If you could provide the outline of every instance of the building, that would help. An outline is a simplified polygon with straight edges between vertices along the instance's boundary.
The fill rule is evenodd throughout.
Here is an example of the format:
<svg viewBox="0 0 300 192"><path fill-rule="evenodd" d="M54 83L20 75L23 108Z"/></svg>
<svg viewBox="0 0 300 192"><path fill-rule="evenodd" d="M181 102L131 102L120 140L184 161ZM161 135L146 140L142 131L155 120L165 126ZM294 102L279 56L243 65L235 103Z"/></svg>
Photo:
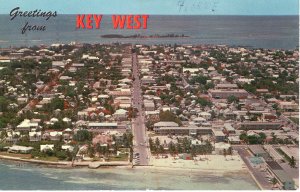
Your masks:
<svg viewBox="0 0 300 192"><path fill-rule="evenodd" d="M215 149L215 153L219 155L224 155L224 149L227 153L228 152L230 147L231 147L231 145L227 143L219 142L220 143L215 143L214 147Z"/></svg>
<svg viewBox="0 0 300 192"><path fill-rule="evenodd" d="M44 152L48 150L52 150L53 152L54 148L54 144L47 144L45 145L40 145L40 151Z"/></svg>
<svg viewBox="0 0 300 192"><path fill-rule="evenodd" d="M9 147L8 152L15 153L22 153L26 154L30 153L33 149L33 147L29 147L14 145L11 147Z"/></svg>
<svg viewBox="0 0 300 192"><path fill-rule="evenodd" d="M38 128L38 123L36 122L32 122L28 119L24 119L16 128L16 130L21 131L31 131L29 130L34 129Z"/></svg>
<svg viewBox="0 0 300 192"><path fill-rule="evenodd" d="M280 148L282 151L283 152L290 158L294 157L298 163L299 159L299 148L293 147L281 146Z"/></svg>
<svg viewBox="0 0 300 192"><path fill-rule="evenodd" d="M273 130L278 130L280 129L282 125L281 126L281 122L261 122L255 121L251 121L249 122L243 122L238 124L238 129L243 130L270 130L268 129Z"/></svg>
<svg viewBox="0 0 300 192"><path fill-rule="evenodd" d="M224 131L229 134L235 134L235 130L230 123L224 123Z"/></svg>
<svg viewBox="0 0 300 192"><path fill-rule="evenodd" d="M113 117L117 120L126 120L127 119L128 111L123 109L120 109L116 110L116 111L113 115Z"/></svg>
<svg viewBox="0 0 300 192"><path fill-rule="evenodd" d="M202 125L201 124L206 122L206 119L202 117L198 117L194 119L193 120L194 124L198 126Z"/></svg>
<svg viewBox="0 0 300 192"><path fill-rule="evenodd" d="M153 101L151 100L144 100L144 103L145 111L154 111L155 109L155 105Z"/></svg>
<svg viewBox="0 0 300 192"><path fill-rule="evenodd" d="M118 123L112 122L105 122L101 123L97 122L89 122L88 124L88 128L91 129L117 129L118 127Z"/></svg>
<svg viewBox="0 0 300 192"><path fill-rule="evenodd" d="M154 124L154 130L159 128L166 127L178 127L179 125L178 124L174 122L165 121L161 121Z"/></svg>
<svg viewBox="0 0 300 192"><path fill-rule="evenodd" d="M226 89L224 90L238 89L238 86L235 84L229 84L225 83L227 84L223 83L225 84L218 84L214 87L217 89L224 89L222 90Z"/></svg>
<svg viewBox="0 0 300 192"><path fill-rule="evenodd" d="M225 134L220 130L214 129L212 129L212 132L216 142L223 142L225 138Z"/></svg>
<svg viewBox="0 0 300 192"><path fill-rule="evenodd" d="M298 104L292 101L290 102L285 102L287 101L283 102L284 101L280 102L279 101L278 107L283 110L286 111L298 111L299 109L299 108Z"/></svg>
<svg viewBox="0 0 300 192"><path fill-rule="evenodd" d="M258 157L262 157L266 159L270 158L269 157L268 153L264 150L262 146L258 145L251 145L250 144L249 149L254 156Z"/></svg>
<svg viewBox="0 0 300 192"><path fill-rule="evenodd" d="M248 94L248 92L243 89L226 90L220 89L213 89L215 90L210 89L208 92L211 98L222 99L226 99L230 96L234 96L240 99L244 99L247 98Z"/></svg>
<svg viewBox="0 0 300 192"><path fill-rule="evenodd" d="M274 149L272 145L265 145L263 146L266 151L267 151L274 161L279 162L281 162L283 159L283 157Z"/></svg>
<svg viewBox="0 0 300 192"><path fill-rule="evenodd" d="M288 190L294 190L295 188L295 183L293 179L287 174L277 162L273 161L266 161L267 165L267 169L269 173L275 177L283 189Z"/></svg>
<svg viewBox="0 0 300 192"><path fill-rule="evenodd" d="M178 126L174 127L162 127L154 128L155 133L162 135L188 135L192 136L213 134L212 133L212 131L211 127L199 127L195 126L181 127Z"/></svg>
<svg viewBox="0 0 300 192"><path fill-rule="evenodd" d="M230 143L231 144L240 144L241 142L240 138L238 137L240 136L230 136L229 135L228 140Z"/></svg>
<svg viewBox="0 0 300 192"><path fill-rule="evenodd" d="M42 136L41 132L37 132L33 131L34 132L29 132L29 140L32 142L41 141Z"/></svg>

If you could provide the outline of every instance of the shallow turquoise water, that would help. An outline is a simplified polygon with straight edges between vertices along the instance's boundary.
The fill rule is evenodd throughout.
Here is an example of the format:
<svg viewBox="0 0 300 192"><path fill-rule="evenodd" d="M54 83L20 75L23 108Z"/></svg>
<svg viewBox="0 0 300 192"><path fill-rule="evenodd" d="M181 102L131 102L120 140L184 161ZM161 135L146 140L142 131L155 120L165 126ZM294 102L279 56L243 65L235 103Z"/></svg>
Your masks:
<svg viewBox="0 0 300 192"><path fill-rule="evenodd" d="M122 190L129 190L162 189L175 189L179 190L183 189L192 190L216 190L220 189L247 190L254 190L258 188L252 179L251 176L246 173L224 174L212 174L195 170L189 170L185 171L181 170L160 170L153 168L142 169L142 168L135 169L125 168L105 168L94 170L85 168L79 169L62 169L41 167L29 164L25 164L21 167L18 167L16 163L4 161L0 161L0 190Z"/></svg>

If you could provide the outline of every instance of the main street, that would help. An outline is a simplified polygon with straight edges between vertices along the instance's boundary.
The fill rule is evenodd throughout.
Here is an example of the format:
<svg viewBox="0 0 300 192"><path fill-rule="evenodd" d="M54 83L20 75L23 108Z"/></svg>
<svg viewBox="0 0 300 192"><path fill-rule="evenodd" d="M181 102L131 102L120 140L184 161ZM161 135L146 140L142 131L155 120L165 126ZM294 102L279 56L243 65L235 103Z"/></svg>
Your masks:
<svg viewBox="0 0 300 192"><path fill-rule="evenodd" d="M139 154L133 162L137 165L148 165L149 160L149 156L150 154L147 147L148 146L148 142L146 137L146 133L145 120L144 113L142 105L143 101L142 97L141 82L139 76L138 64L137 57L136 53L132 53L132 63L133 75L134 79L132 87L132 102L133 108L137 109L137 113L135 118L133 118L132 122L132 126L134 138L134 154Z"/></svg>

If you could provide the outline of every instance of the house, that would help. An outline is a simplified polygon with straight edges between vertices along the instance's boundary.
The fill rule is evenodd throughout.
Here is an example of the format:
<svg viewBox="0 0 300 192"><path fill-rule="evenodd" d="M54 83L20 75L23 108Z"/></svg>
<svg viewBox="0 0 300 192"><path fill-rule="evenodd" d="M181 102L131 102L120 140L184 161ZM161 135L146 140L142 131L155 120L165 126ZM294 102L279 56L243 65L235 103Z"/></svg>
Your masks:
<svg viewBox="0 0 300 192"><path fill-rule="evenodd" d="M117 109L113 115L113 117L117 120L126 120L128 115L128 111L123 109L118 109L118 111Z"/></svg>
<svg viewBox="0 0 300 192"><path fill-rule="evenodd" d="M18 105L19 104L23 104L28 102L28 98L26 97L18 97L17 100Z"/></svg>
<svg viewBox="0 0 300 192"><path fill-rule="evenodd" d="M53 152L54 148L54 144L48 144L44 145L40 145L40 151L43 152L47 151L48 150L52 150Z"/></svg>
<svg viewBox="0 0 300 192"><path fill-rule="evenodd" d="M194 119L193 120L194 124L198 126L203 125L201 124L206 122L206 119L202 117L198 117Z"/></svg>
<svg viewBox="0 0 300 192"><path fill-rule="evenodd" d="M53 141L57 141L61 139L63 134L62 132L53 131L49 133L50 135L50 140Z"/></svg>
<svg viewBox="0 0 300 192"><path fill-rule="evenodd" d="M205 118L207 120L211 119L211 114L207 112L201 112L197 114L199 115L198 116Z"/></svg>
<svg viewBox="0 0 300 192"><path fill-rule="evenodd" d="M67 150L71 152L74 150L74 147L69 145L63 145L61 146L62 150L66 150L67 152Z"/></svg>
<svg viewBox="0 0 300 192"><path fill-rule="evenodd" d="M117 97L114 99L114 103L115 105L119 105L120 108L129 108L131 105L131 97L120 96L122 97Z"/></svg>
<svg viewBox="0 0 300 192"><path fill-rule="evenodd" d="M151 100L144 100L144 103L145 111L154 111L155 109L155 105L153 101Z"/></svg>
<svg viewBox="0 0 300 192"><path fill-rule="evenodd" d="M41 132L39 132L31 131L33 132L29 132L29 140L32 142L41 141L42 136Z"/></svg>
<svg viewBox="0 0 300 192"><path fill-rule="evenodd" d="M21 131L29 131L34 128L34 129L38 128L38 123L34 122L32 122L28 119L24 119L16 128L16 130Z"/></svg>
<svg viewBox="0 0 300 192"><path fill-rule="evenodd" d="M52 68L57 67L65 68L63 67L65 67L66 63L62 61L52 61Z"/></svg>

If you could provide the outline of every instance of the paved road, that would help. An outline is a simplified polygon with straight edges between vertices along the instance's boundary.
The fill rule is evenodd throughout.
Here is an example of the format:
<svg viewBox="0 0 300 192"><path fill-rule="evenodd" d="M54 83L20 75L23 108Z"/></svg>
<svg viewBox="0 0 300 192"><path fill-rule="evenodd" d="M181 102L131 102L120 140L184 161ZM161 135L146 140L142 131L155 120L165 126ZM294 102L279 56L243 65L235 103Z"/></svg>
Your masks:
<svg viewBox="0 0 300 192"><path fill-rule="evenodd" d="M133 74L134 78L132 90L132 101L133 107L137 109L138 111L136 118L133 119L132 126L134 138L134 153L139 153L139 156L138 160L134 160L135 164L138 165L148 165L149 162L149 158L150 154L148 148L147 149L148 141L146 135L145 119L144 115L144 111L142 107L143 100L142 97L141 82L139 76L138 64L137 57L135 53L132 54Z"/></svg>
<svg viewBox="0 0 300 192"><path fill-rule="evenodd" d="M239 145L241 146L232 146L234 150L238 151L239 154L250 171L255 178L256 180L264 190L271 190L273 186L272 185L268 180L266 177L266 176L268 173L267 172L263 172L259 169L261 168L256 168L252 167L248 159L248 158L252 156L248 150L244 148L248 147L245 145L246 146Z"/></svg>

